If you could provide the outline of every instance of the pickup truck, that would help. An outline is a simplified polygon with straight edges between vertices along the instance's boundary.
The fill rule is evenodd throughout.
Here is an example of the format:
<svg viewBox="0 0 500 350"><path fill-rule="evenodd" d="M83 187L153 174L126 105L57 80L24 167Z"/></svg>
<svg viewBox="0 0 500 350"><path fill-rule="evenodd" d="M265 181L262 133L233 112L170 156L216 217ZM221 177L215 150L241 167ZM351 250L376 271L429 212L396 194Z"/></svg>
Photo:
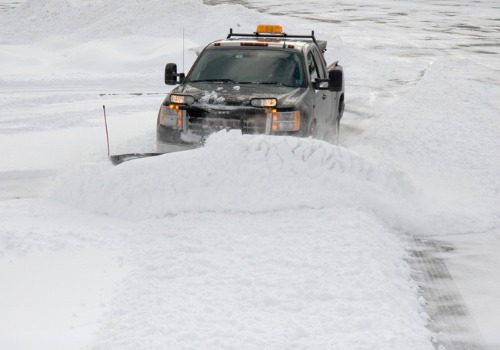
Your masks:
<svg viewBox="0 0 500 350"><path fill-rule="evenodd" d="M212 42L203 49L188 73L177 73L177 64L167 63L165 70L165 84L170 85L179 85L168 93L160 108L157 121L157 145L160 150L166 145L198 147L211 134L223 129L240 129L243 134L291 135L302 137L312 137L338 143L339 123L344 111L344 80L342 67L336 61L328 65L324 58L327 42L315 39L314 32L309 35L287 35L279 25L259 25L254 33L234 33L231 28L227 38Z"/></svg>

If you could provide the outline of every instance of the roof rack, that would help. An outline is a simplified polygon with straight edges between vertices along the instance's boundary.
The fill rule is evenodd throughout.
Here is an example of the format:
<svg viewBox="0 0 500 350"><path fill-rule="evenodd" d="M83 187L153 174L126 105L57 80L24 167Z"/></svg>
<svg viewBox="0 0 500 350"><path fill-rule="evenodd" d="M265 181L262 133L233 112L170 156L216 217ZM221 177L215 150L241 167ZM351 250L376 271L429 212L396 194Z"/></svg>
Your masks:
<svg viewBox="0 0 500 350"><path fill-rule="evenodd" d="M314 29L312 32L311 30L311 35L289 35L285 33L274 34L266 33L261 33L257 32L251 33L233 33L233 29L231 28L230 27L230 31L227 37L227 39L231 38L232 37L243 37L266 38L293 38L312 39L312 40L319 48L318 41L317 43L314 33Z"/></svg>

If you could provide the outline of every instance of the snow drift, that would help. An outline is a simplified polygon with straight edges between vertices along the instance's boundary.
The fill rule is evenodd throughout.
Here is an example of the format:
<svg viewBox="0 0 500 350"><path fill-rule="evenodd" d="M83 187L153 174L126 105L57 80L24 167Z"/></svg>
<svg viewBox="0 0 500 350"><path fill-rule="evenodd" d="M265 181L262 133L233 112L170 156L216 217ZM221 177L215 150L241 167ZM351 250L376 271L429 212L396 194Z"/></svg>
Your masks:
<svg viewBox="0 0 500 350"><path fill-rule="evenodd" d="M208 138L205 146L199 149L168 154L154 158L131 161L115 167L104 164L85 166L69 172L54 189L54 197L66 203L93 211L126 218L143 219L177 214L183 212L238 212L253 213L300 209L316 209L334 207L346 207L374 211L393 225L399 226L401 218L411 210L415 210L416 192L408 178L403 172L375 164L346 149L319 140L259 135L241 135L240 131L222 131Z"/></svg>

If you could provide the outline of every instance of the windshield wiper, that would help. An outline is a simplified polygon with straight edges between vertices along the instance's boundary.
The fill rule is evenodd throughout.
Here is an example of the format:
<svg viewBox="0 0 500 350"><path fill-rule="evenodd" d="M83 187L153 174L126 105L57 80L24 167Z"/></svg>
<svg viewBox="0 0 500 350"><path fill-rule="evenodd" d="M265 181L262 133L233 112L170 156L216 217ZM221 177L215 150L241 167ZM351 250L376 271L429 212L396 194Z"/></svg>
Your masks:
<svg viewBox="0 0 500 350"><path fill-rule="evenodd" d="M238 82L238 84L261 84L278 85L282 85L284 84L278 81L263 81L265 82L257 81L253 81L251 82Z"/></svg>
<svg viewBox="0 0 500 350"><path fill-rule="evenodd" d="M254 84L258 85L259 84L276 85L281 86L292 87L292 86L284 84L284 83L277 81L262 81L264 82L254 81L251 82L247 81L241 81L236 83L241 85L246 84Z"/></svg>
<svg viewBox="0 0 500 350"><path fill-rule="evenodd" d="M239 83L231 79L203 79L201 80L194 80L190 81L191 83L198 82L220 82L224 83L227 82L235 84L237 84Z"/></svg>
<svg viewBox="0 0 500 350"><path fill-rule="evenodd" d="M281 82L277 81L263 81L265 82L260 82L257 84L262 84L277 85L285 85Z"/></svg>

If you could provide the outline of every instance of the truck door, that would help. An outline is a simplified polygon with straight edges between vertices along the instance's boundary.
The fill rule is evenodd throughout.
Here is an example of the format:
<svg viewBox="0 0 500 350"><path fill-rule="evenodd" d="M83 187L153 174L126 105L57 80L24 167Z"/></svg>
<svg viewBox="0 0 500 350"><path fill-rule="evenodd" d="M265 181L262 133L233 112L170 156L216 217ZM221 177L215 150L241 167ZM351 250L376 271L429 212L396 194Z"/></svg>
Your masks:
<svg viewBox="0 0 500 350"><path fill-rule="evenodd" d="M323 139L327 136L327 132L331 123L332 107L333 102L332 99L332 93L328 90L315 90L314 105L314 113L316 121L316 138ZM307 55L307 64L311 82L314 82L318 78L325 79L327 78L327 74L322 63L322 59L321 55L315 46L312 46L312 48Z"/></svg>

